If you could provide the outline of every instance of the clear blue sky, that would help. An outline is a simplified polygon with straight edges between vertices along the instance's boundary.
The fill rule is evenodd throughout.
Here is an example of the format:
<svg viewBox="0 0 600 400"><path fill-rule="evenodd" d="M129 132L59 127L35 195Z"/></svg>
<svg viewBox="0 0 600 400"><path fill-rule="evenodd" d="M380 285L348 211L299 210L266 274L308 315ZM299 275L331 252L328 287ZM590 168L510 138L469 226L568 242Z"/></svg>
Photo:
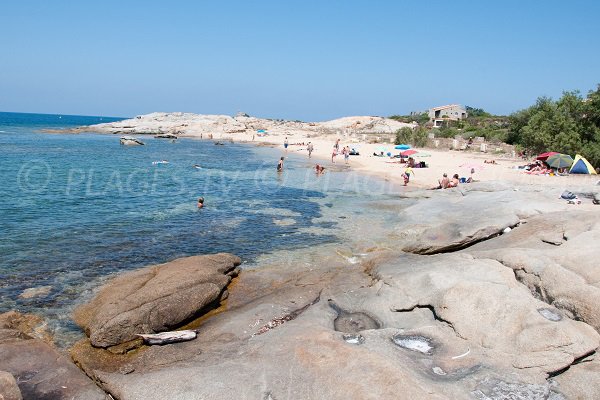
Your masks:
<svg viewBox="0 0 600 400"><path fill-rule="evenodd" d="M0 11L0 111L12 111L96 115L130 116L155 111L186 111L202 113L234 114L240 110L259 117L320 120L350 115L381 115L402 114L452 102L479 107L500 115L526 107L543 95L558 97L562 91L579 89L584 93L600 84L600 2L594 0L550 1L295 1L48 1L3 1Z"/></svg>

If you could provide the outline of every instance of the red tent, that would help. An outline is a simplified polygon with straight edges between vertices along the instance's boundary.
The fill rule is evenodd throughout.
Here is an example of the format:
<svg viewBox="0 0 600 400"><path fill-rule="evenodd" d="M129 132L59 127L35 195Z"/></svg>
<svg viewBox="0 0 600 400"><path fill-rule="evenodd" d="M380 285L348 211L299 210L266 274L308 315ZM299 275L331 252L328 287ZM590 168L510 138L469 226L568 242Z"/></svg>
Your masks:
<svg viewBox="0 0 600 400"><path fill-rule="evenodd" d="M539 160L545 161L551 156L560 153L554 152L546 152L537 156L536 159Z"/></svg>

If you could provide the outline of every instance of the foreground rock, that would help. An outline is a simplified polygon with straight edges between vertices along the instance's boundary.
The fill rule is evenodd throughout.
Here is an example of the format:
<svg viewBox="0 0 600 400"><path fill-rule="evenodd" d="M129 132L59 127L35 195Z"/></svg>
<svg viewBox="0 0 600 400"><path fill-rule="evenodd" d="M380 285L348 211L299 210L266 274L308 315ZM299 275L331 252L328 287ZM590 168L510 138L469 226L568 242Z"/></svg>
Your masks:
<svg viewBox="0 0 600 400"><path fill-rule="evenodd" d="M5 400L12 399L20 399L21 394L24 399L48 399L59 400L63 399L98 400L106 400L110 398L101 390L66 357L44 341L33 336L38 334L41 321L38 317L24 315L14 312L0 314L0 372L0 389L0 394ZM18 388L14 388L13 379L18 384Z"/></svg>
<svg viewBox="0 0 600 400"><path fill-rule="evenodd" d="M226 288L237 271L236 267L242 262L239 258L230 254L221 253L213 255L197 256L178 259L168 263L145 268L121 275L108 283L91 302L78 308L75 313L75 320L85 331L94 347L107 347L118 345L137 338L136 334L156 333L170 330L202 313L227 296Z"/></svg>
<svg viewBox="0 0 600 400"><path fill-rule="evenodd" d="M513 270L515 275L531 292L537 298L558 309L570 318L586 322L600 332L600 309L595 305L600 304L600 268L598 263L600 234L600 216L594 210L566 213L551 213L530 219L527 224L513 231L495 242L483 243L470 249L476 257L495 259Z"/></svg>
<svg viewBox="0 0 600 400"><path fill-rule="evenodd" d="M337 257L335 247L299 261L289 257L272 257L282 262L243 272L231 289L225 311L198 322L195 341L141 349L127 354L114 354L81 341L72 351L74 360L118 399L172 398L267 399L295 398L306 399L483 399L488 400L598 398L600 383L596 354L600 341L593 314L597 304L597 297L585 295L596 286L600 248L591 244L600 230L595 214L570 211L551 194L474 185L469 191L447 191L398 201L399 217L387 243L381 243L376 251L357 250L365 255L361 266ZM515 254L522 253L537 261L527 274L536 275L550 258L553 263L568 267L570 274L540 276L542 281L570 285L570 297L579 289L583 294L564 307L531 292L529 283L520 278L519 269L499 257L504 252ZM429 237L439 225L445 224L439 239ZM395 247L421 253L457 253L426 255L404 253ZM503 235L504 227L517 226Z"/></svg>

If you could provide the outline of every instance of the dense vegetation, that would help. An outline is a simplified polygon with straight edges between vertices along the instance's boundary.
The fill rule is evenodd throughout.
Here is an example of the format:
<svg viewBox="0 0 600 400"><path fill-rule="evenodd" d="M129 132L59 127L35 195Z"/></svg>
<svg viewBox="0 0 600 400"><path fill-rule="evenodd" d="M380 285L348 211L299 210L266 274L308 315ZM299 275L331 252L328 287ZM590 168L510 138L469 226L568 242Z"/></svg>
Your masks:
<svg viewBox="0 0 600 400"><path fill-rule="evenodd" d="M512 114L509 118L509 132L506 142L519 145L533 154L545 151L555 151L572 155L580 154L587 158L593 166L600 166L600 84L597 89L588 93L587 97L582 97L578 91L564 92L559 100L555 101L546 97L539 98L535 105Z"/></svg>
<svg viewBox="0 0 600 400"><path fill-rule="evenodd" d="M422 113L417 115L401 116L396 115L389 117L405 123L416 122L420 125L411 135L411 128L404 128L396 132L396 143L407 143L416 146L424 146L427 141L428 133L431 132L437 137L448 138L453 138L459 135L466 138L470 137L481 136L492 142L506 142L508 133L508 117L504 116L495 116L479 108L467 107L469 117L464 120L456 121L447 120L441 128L433 128L427 113Z"/></svg>

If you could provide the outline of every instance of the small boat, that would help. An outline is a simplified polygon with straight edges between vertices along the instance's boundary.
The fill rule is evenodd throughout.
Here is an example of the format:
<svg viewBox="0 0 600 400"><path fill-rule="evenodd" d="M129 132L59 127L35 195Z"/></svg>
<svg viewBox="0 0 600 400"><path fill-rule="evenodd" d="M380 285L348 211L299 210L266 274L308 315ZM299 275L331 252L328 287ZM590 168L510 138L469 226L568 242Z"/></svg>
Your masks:
<svg viewBox="0 0 600 400"><path fill-rule="evenodd" d="M179 137L174 134L156 134L158 135L154 135L154 138L173 139L179 139L177 138Z"/></svg>
<svg viewBox="0 0 600 400"><path fill-rule="evenodd" d="M129 146L144 145L145 143L138 139L134 137L128 136L122 136L120 139L120 144L122 145Z"/></svg>
<svg viewBox="0 0 600 400"><path fill-rule="evenodd" d="M154 161L153 160L152 165L169 164L170 163L166 160L162 160L160 161Z"/></svg>

